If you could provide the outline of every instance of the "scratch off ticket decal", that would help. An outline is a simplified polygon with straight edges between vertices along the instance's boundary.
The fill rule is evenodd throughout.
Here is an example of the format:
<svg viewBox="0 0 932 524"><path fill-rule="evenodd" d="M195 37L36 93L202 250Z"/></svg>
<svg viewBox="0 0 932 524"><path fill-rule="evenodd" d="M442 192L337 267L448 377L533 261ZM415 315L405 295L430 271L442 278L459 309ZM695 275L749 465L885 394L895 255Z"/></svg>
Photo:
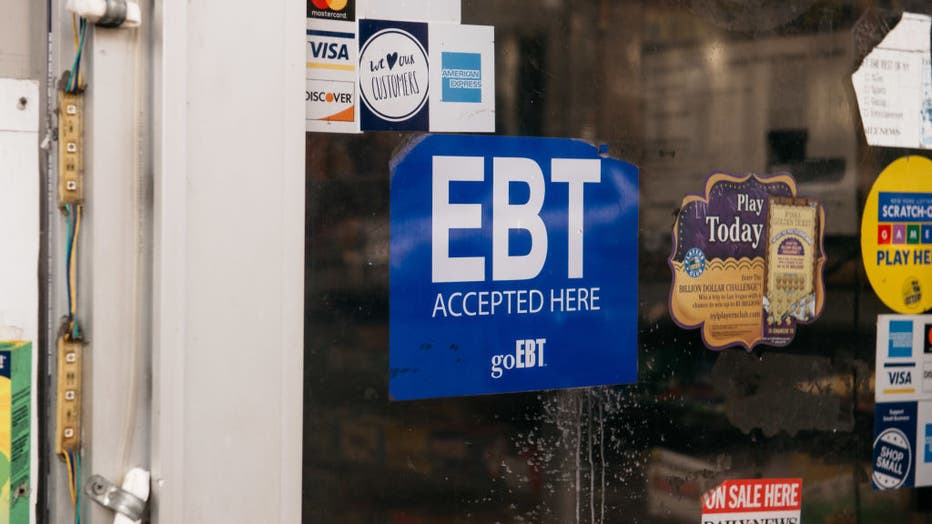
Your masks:
<svg viewBox="0 0 932 524"><path fill-rule="evenodd" d="M932 161L922 156L907 156L896 160L883 171L874 183L866 201L862 218L861 235L862 260L869 280L875 292L887 307L899 313L908 314L922 313L932 308Z"/></svg>
<svg viewBox="0 0 932 524"><path fill-rule="evenodd" d="M670 309L673 320L684 329L701 328L704 343L710 350L738 346L750 349L759 344L784 347L794 339L797 324L812 322L820 315L824 302L822 232L824 228L824 213L818 201L797 197L796 181L788 174L769 176L752 175L740 176L718 173L707 178L704 196L690 194L684 198L674 226L673 249L669 262L673 275L670 297Z"/></svg>

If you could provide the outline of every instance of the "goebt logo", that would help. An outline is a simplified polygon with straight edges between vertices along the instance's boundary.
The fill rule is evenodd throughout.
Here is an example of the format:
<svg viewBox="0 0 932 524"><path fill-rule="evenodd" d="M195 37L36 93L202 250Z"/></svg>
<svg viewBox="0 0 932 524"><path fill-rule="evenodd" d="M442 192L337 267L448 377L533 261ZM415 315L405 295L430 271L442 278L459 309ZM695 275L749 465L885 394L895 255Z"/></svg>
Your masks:
<svg viewBox="0 0 932 524"><path fill-rule="evenodd" d="M322 10L343 11L346 7L349 0L310 0L315 8Z"/></svg>
<svg viewBox="0 0 932 524"><path fill-rule="evenodd" d="M545 366L544 355L544 349L547 342L545 338L538 338L534 339L520 339L515 341L515 349L514 353L510 353L495 355L491 358L491 378L498 379L502 377L505 371L509 371L515 369L537 368Z"/></svg>

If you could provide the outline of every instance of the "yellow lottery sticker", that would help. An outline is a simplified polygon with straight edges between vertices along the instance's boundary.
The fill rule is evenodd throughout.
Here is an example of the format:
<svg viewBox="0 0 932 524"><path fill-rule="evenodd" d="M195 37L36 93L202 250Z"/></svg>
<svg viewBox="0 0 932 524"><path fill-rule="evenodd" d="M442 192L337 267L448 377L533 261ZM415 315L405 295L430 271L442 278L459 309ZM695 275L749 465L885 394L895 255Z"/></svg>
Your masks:
<svg viewBox="0 0 932 524"><path fill-rule="evenodd" d="M861 244L863 263L873 289L886 306L901 314L921 313L932 308L932 161L922 156L907 156L894 161L877 178L867 199L861 222Z"/></svg>

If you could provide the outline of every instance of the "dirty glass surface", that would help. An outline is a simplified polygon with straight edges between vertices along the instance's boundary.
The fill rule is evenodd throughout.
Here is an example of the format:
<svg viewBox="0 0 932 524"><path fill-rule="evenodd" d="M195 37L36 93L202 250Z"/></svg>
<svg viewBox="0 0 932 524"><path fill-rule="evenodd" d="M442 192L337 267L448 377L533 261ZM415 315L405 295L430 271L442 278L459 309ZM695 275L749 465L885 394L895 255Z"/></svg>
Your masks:
<svg viewBox="0 0 932 524"><path fill-rule="evenodd" d="M388 398L388 321L389 159L407 134L307 135L306 313L303 520L310 523L452 524L457 523L676 523L699 522L699 495L727 478L803 477L803 523L932 523L932 492L926 489L873 492L870 484L876 315L888 312L869 287L860 261L859 234L860 209L876 175L895 158L920 151L868 147L864 141L850 74L904 10L930 14L930 2L779 0L588 1L584 0L463 0L463 22L496 27L497 131L505 135L571 137L608 145L610 154L640 167L639 383L635 385L395 403ZM677 329L669 314L671 227L683 194L699 191L711 172L793 172L804 195L822 199L826 215L826 309L817 323L801 327L788 348L706 350L697 331Z"/></svg>

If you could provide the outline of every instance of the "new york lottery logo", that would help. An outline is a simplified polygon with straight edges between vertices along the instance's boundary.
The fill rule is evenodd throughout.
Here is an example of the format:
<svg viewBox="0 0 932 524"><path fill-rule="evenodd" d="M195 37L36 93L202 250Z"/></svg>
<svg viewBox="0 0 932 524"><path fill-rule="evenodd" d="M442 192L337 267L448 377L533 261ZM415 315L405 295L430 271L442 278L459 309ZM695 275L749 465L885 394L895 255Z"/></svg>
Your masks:
<svg viewBox="0 0 932 524"><path fill-rule="evenodd" d="M904 193L880 192L878 196L878 224L877 241L879 245L903 245L932 244L932 195L921 193Z"/></svg>
<svg viewBox="0 0 932 524"><path fill-rule="evenodd" d="M441 101L446 102L475 103L482 103L482 86L481 53L442 52L442 94Z"/></svg>

